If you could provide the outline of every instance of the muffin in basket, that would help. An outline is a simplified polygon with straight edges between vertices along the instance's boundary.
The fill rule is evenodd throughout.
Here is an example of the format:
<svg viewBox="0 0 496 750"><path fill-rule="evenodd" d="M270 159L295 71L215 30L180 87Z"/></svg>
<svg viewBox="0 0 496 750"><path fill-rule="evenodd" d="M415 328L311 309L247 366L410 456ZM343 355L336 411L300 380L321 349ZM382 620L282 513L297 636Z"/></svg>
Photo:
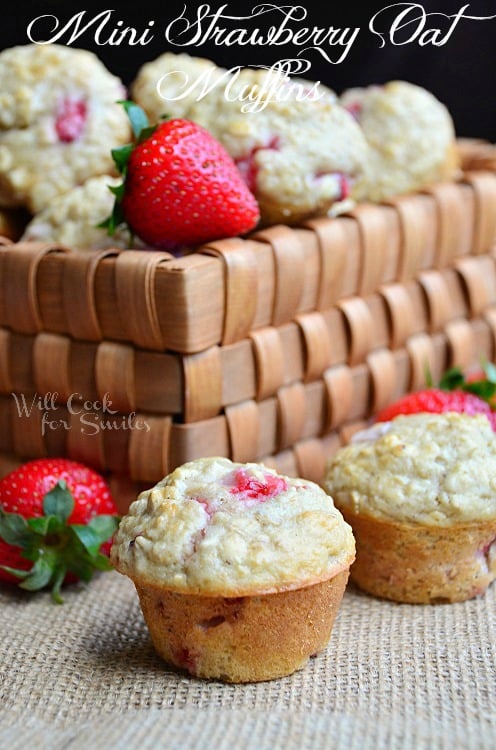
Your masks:
<svg viewBox="0 0 496 750"><path fill-rule="evenodd" d="M254 682L286 676L303 667L309 658L326 647L343 596L355 550L353 532L322 488L308 481L282 476L263 465L234 463L223 457L196 459L176 469L153 488L142 493L122 519L111 549L111 559L116 569L133 579L155 649L167 662L198 677L216 679L227 682Z"/></svg>
<svg viewBox="0 0 496 750"><path fill-rule="evenodd" d="M131 136L131 129L125 113L116 100L125 98L126 90L120 78L110 72L96 55L89 51L56 44L40 45L27 43L0 51L0 207L24 206L30 213L36 213L49 206L54 198L94 176L115 172L110 150L128 142Z"/></svg>
<svg viewBox="0 0 496 750"><path fill-rule="evenodd" d="M348 445L341 448L329 462L323 484L353 529L357 547L356 561L351 568L350 577L359 587L373 595L402 602L427 603L463 601L483 594L496 576L496 437L486 416L448 413L423 413L400 416L355 434Z"/></svg>
<svg viewBox="0 0 496 750"><path fill-rule="evenodd" d="M361 128L370 148L369 156L370 166L356 187L356 200L382 201L394 196L419 190L439 181L455 179L461 173L453 120L446 106L429 91L420 86L404 81L390 81L384 85L349 89L340 96L341 104L354 116Z"/></svg>
<svg viewBox="0 0 496 750"><path fill-rule="evenodd" d="M121 248L130 247L130 231L122 226L117 227L112 235L99 226L113 210L114 197L109 188L118 186L123 180L112 175L101 175L92 178L60 195L56 196L47 207L33 216L25 228L21 238L24 241L54 241L73 247L90 249ZM133 246L141 245L134 237Z"/></svg>
<svg viewBox="0 0 496 750"><path fill-rule="evenodd" d="M208 104L203 100L191 108L188 116L209 130L222 144L234 160L259 204L263 226L279 223L294 225L312 216L345 211L352 205L354 185L362 181L369 162L368 147L364 135L352 116L339 103L332 90L302 79L288 78L281 70L243 68L233 76L227 88L216 87L209 93Z"/></svg>
<svg viewBox="0 0 496 750"><path fill-rule="evenodd" d="M183 53L165 52L153 60L147 62L140 67L130 87L131 98L143 108L152 123L158 122L165 116L190 118L191 109L197 105L202 91L220 85L229 78L229 73L209 59ZM202 106L208 106L209 96L200 99Z"/></svg>

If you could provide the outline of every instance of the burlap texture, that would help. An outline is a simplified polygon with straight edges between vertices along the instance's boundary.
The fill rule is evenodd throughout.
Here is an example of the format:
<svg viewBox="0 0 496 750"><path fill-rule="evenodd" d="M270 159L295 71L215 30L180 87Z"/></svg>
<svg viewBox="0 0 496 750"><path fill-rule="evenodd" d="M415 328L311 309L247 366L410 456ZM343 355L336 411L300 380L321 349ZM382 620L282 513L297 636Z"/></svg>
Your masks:
<svg viewBox="0 0 496 750"><path fill-rule="evenodd" d="M1 747L11 750L39 748L43 750L121 748L182 750L199 749L229 750L233 748L303 750L318 748L377 749L496 748L496 586L491 587L481 599L446 605L406 605L377 600L348 587L327 650L291 677L264 683L234 686L196 680L172 671L154 655L132 583L115 572L99 575L89 586L66 589L64 605L54 605L47 594L25 595L3 587L0 592Z"/></svg>

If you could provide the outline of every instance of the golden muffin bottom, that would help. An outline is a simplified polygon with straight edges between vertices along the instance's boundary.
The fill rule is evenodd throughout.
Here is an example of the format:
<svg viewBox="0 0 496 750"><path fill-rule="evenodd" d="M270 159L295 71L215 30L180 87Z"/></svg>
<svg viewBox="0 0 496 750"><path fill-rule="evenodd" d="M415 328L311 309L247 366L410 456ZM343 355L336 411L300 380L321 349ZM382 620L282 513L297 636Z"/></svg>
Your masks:
<svg viewBox="0 0 496 750"><path fill-rule="evenodd" d="M243 683L270 680L289 675L305 666L309 658L321 652L328 644L349 576L348 568L324 581L305 587L276 593L226 598L184 594L165 590L161 587L148 584L135 584L144 618L157 653L170 665L185 670L193 676L231 683Z"/></svg>
<svg viewBox="0 0 496 750"><path fill-rule="evenodd" d="M480 523L465 523L447 527L432 526L379 519L353 513L349 509L341 508L344 518L353 528L357 549L357 555L350 572L350 579L363 591L379 597L407 603L446 603L464 601L481 595L496 578L496 521Z"/></svg>
<svg viewBox="0 0 496 750"><path fill-rule="evenodd" d="M223 457L196 459L177 468L154 487L140 494L120 523L112 544L111 559L118 571L132 578L139 596L143 615L156 651L168 663L198 677L229 682L255 682L283 677L303 667L310 656L324 649L329 639L356 552L352 531L324 489L308 480L280 475L259 463L240 464Z"/></svg>

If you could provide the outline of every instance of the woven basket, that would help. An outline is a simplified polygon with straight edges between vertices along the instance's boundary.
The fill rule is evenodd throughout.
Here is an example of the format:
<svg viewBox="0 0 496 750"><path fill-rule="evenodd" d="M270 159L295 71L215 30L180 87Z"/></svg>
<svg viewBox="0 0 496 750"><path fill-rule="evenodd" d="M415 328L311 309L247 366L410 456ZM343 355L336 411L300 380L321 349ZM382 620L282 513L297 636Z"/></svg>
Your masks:
<svg viewBox="0 0 496 750"><path fill-rule="evenodd" d="M321 481L327 458L381 407L424 383L426 365L436 379L448 365L472 366L483 356L493 359L496 349L496 148L480 140L459 141L464 167L462 179L379 205L362 204L339 218L317 218L295 229L280 225L256 232L246 239L232 238L204 245L180 259L159 251L78 250L52 244L0 242L0 474L24 458L61 454L84 461L109 474L123 507L139 488L154 483L179 464L199 456L224 455L238 461L263 461L283 472Z"/></svg>

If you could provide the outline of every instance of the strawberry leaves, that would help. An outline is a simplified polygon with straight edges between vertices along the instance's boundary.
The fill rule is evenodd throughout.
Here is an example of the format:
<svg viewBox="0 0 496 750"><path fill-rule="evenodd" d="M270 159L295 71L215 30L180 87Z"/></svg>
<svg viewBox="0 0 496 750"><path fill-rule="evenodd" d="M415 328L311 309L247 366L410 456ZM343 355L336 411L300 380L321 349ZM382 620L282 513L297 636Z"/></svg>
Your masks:
<svg viewBox="0 0 496 750"><path fill-rule="evenodd" d="M120 225L125 224L125 218L122 206L122 199L124 192L124 183L117 186L108 186L110 191L116 196L111 214L104 220L97 225L98 228L106 229L109 236L113 236ZM130 239L130 244L132 244L132 233Z"/></svg>
<svg viewBox="0 0 496 750"><path fill-rule="evenodd" d="M119 174L125 175L127 168L128 161L134 147L134 144L128 144L112 150L111 154ZM115 195L123 185L122 186L112 187L109 188Z"/></svg>
<svg viewBox="0 0 496 750"><path fill-rule="evenodd" d="M483 358L480 362L480 369L467 374L460 366L455 366L448 369L443 373L437 384L434 383L431 371L427 365L425 367L425 388L438 388L444 391L452 391L461 390L475 395L492 406L496 403L496 364L490 362Z"/></svg>
<svg viewBox="0 0 496 750"><path fill-rule="evenodd" d="M488 403L492 403L496 394L496 365L490 362L483 360L481 364L481 369L473 376L467 376L460 367L454 367L447 370L442 376L439 382L439 388L446 391L461 390L471 393L477 396Z"/></svg>
<svg viewBox="0 0 496 750"><path fill-rule="evenodd" d="M43 498L43 515L27 519L16 513L7 512L0 508L0 538L8 544L21 549L21 557L34 563L28 571L4 565L0 566L3 570L20 579L20 587L29 591L37 591L50 586L53 600L62 604L61 587L68 573L85 582L91 579L95 570L105 571L112 569L109 559L100 552L101 545L108 541L116 530L119 518L114 515L97 515L86 524L76 524L68 525L68 520L74 509L74 499L64 480L60 480Z"/></svg>
<svg viewBox="0 0 496 750"><path fill-rule="evenodd" d="M63 525L67 521L74 509L74 501L71 493L68 489L65 480L59 480L53 489L46 494L43 500L43 509L46 519L52 517Z"/></svg>
<svg viewBox="0 0 496 750"><path fill-rule="evenodd" d="M129 100L119 100L117 103L122 105L125 110L130 122L133 133L136 139L139 140L143 131L150 128L149 122L145 112L140 106Z"/></svg>
<svg viewBox="0 0 496 750"><path fill-rule="evenodd" d="M119 173L125 176L130 156L136 145L142 142L152 135L155 131L157 126L150 126L146 113L140 106L129 100L122 100L117 102L123 106L129 119L135 142L124 145L111 151L112 157Z"/></svg>
<svg viewBox="0 0 496 750"><path fill-rule="evenodd" d="M126 224L126 218L121 204L125 193L125 180L130 157L137 144L149 137L155 130L157 126L150 126L147 116L143 109L133 102L128 100L121 100L116 103L122 105L129 119L135 142L126 144L120 147L111 150L112 158L119 174L123 176L123 182L116 186L108 186L110 191L114 194L115 200L111 214L97 226L106 230L109 236L113 236L118 227ZM130 244L132 244L133 236L130 230Z"/></svg>

